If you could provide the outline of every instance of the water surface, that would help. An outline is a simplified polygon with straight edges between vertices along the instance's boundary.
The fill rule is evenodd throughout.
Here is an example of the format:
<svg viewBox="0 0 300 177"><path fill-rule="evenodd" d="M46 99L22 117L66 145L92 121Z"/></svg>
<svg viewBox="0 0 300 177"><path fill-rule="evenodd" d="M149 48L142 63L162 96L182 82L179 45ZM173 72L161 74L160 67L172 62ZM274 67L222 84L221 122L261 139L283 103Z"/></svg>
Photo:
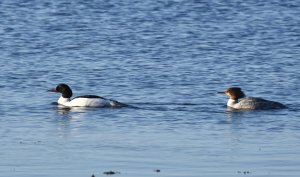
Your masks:
<svg viewBox="0 0 300 177"><path fill-rule="evenodd" d="M0 2L0 67L0 86L2 98L0 102L0 176L38 177L43 176L105 176L104 172L110 171L121 172L114 176L143 177L163 176L168 177L181 176L190 177L209 176L213 177L252 176L288 177L299 176L300 156L299 82L300 54L300 4L297 0L284 2L278 0L249 2L232 0L226 1L151 1L117 0L108 1L27 1L21 0L11 1L5 0ZM54 103L60 95L45 92L61 82L71 85L75 96L83 94L95 94L130 104L133 107L90 109L61 109ZM289 105L289 109L270 111L231 111L226 108L227 97L215 93L231 86L241 86L247 95L261 97Z"/></svg>

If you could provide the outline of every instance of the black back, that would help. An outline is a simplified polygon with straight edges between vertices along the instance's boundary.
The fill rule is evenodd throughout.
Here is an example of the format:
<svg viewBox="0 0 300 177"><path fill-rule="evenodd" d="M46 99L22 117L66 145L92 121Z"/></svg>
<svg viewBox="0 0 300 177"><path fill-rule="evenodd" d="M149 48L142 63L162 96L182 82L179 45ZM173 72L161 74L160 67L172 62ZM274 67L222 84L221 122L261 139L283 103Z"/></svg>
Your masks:
<svg viewBox="0 0 300 177"><path fill-rule="evenodd" d="M105 99L105 98L95 95L81 95L83 96L78 96L73 99L78 98L98 98Z"/></svg>

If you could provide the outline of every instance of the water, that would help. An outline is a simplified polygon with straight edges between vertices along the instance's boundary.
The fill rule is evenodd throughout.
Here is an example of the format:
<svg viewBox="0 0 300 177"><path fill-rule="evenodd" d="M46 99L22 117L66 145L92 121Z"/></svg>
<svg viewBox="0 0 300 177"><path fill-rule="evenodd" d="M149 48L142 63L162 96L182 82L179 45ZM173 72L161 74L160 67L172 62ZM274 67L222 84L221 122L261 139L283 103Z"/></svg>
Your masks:
<svg viewBox="0 0 300 177"><path fill-rule="evenodd" d="M73 0L49 1L1 0L0 5L0 62L1 70L0 85L2 98L0 102L0 176L38 177L43 176L106 176L103 172L114 171L119 173L114 176L131 177L148 177L159 176L170 177L263 176L277 177L282 176L295 177L300 175L300 121L299 117L300 19L300 2L295 0L287 1L272 0L268 1L186 1L182 0L166 1L151 0L137 1L129 0L93 1ZM61 82L69 84L72 88L75 95L88 94L95 94L127 103L134 106L116 109L107 108L97 109L60 109L54 103L60 95L45 92ZM226 108L227 97L215 93L231 86L241 86L249 96L255 96L282 102L288 105L290 109L271 111L231 111Z"/></svg>

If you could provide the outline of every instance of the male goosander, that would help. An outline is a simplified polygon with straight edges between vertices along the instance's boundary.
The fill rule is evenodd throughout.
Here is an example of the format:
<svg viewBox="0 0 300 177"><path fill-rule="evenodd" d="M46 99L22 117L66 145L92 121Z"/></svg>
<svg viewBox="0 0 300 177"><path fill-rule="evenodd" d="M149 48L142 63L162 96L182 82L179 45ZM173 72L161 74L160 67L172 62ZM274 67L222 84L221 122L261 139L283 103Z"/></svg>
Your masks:
<svg viewBox="0 0 300 177"><path fill-rule="evenodd" d="M47 91L52 92L58 92L62 94L60 98L58 99L57 103L64 106L71 107L113 107L124 106L126 105L117 101L104 98L99 96L93 95L88 95L80 96L76 97L71 100L70 98L72 97L72 91L70 87L67 85L62 83L53 88Z"/></svg>
<svg viewBox="0 0 300 177"><path fill-rule="evenodd" d="M261 98L252 97L248 97L244 98L246 96L245 95L241 88L237 87L230 87L223 92L219 92L217 93L222 93L227 95L230 97L227 103L227 106L236 109L252 109L250 110L259 109L278 109L287 108L286 106L281 103L273 101L266 100ZM240 102L239 100L240 98Z"/></svg>

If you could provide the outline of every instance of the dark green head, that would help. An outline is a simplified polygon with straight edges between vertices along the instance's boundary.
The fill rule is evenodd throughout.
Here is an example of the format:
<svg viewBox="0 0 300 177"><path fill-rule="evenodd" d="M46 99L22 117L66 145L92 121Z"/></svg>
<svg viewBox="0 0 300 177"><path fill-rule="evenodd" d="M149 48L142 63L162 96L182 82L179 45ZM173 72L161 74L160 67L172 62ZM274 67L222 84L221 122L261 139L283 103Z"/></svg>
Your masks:
<svg viewBox="0 0 300 177"><path fill-rule="evenodd" d="M71 98L72 96L72 92L71 88L66 84L62 83L60 85L59 83L56 87L49 90L47 91L52 92L58 92L62 94L62 97L67 98Z"/></svg>

